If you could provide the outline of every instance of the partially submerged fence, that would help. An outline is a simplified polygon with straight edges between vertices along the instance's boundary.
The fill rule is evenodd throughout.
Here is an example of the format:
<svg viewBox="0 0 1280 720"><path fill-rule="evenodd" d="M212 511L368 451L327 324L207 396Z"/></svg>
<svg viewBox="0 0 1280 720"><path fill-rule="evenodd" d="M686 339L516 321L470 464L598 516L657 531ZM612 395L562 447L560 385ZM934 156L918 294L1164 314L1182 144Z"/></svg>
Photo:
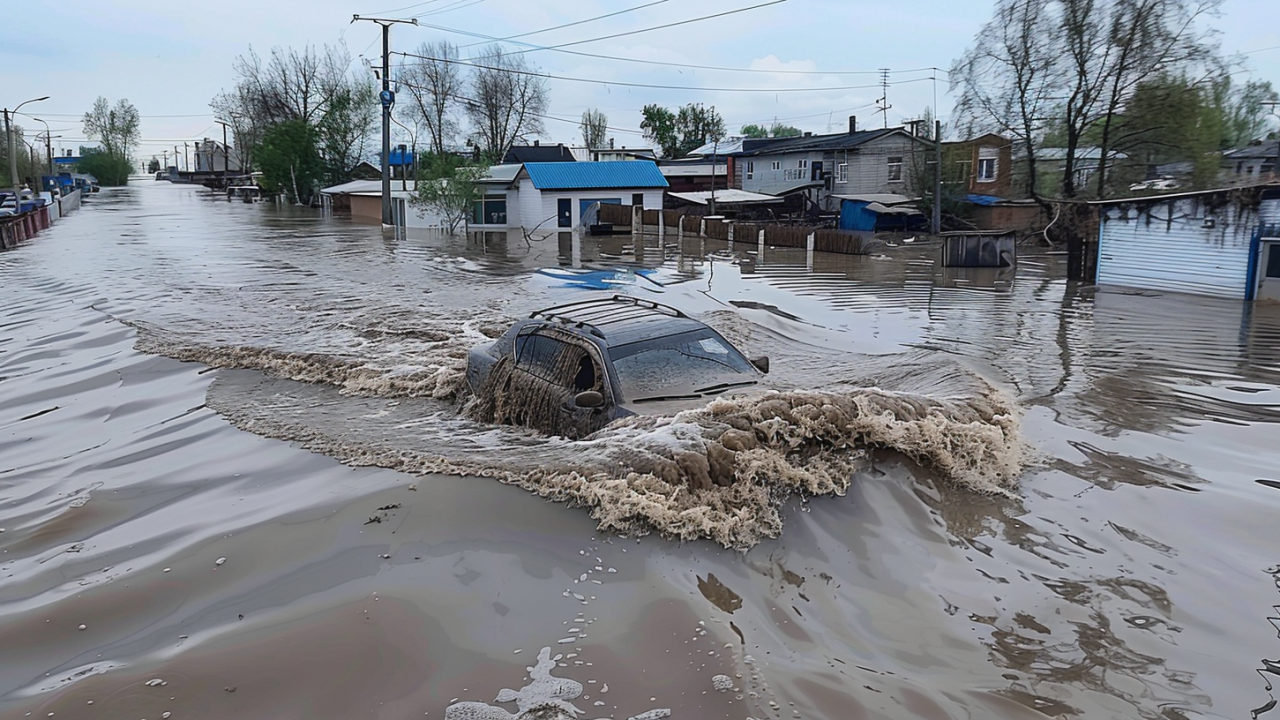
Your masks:
<svg viewBox="0 0 1280 720"><path fill-rule="evenodd" d="M599 204L597 218L599 223L632 227L633 231L648 232L647 228L655 228L660 237L672 232L679 236L692 236L739 242L758 243L771 246L804 249L843 254L865 254L862 235L826 228L764 224L749 224L685 214L674 210L642 210L632 205Z"/></svg>
<svg viewBox="0 0 1280 720"><path fill-rule="evenodd" d="M29 239L40 231L49 227L49 214L46 208L42 207L13 217L0 218L0 248L6 249L13 248L21 242Z"/></svg>

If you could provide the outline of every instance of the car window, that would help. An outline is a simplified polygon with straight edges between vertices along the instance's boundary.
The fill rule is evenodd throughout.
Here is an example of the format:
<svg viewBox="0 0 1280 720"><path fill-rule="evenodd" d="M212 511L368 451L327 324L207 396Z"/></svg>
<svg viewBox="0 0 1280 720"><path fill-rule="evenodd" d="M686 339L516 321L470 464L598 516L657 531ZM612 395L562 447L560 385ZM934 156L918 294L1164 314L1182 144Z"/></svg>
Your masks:
<svg viewBox="0 0 1280 720"><path fill-rule="evenodd" d="M519 336L516 341L517 366L546 381L557 382L557 366L563 353L568 349L567 344L557 339L543 335L529 334Z"/></svg>
<svg viewBox="0 0 1280 720"><path fill-rule="evenodd" d="M610 348L610 355L624 395L630 402L659 397L683 396L722 386L754 382L759 374L745 357L713 331L708 329Z"/></svg>

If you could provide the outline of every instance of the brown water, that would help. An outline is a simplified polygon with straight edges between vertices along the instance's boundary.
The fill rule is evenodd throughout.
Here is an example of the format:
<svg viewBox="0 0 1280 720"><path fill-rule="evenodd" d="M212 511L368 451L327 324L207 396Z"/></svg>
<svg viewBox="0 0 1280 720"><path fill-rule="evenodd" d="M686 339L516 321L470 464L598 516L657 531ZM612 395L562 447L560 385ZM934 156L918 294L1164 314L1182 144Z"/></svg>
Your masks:
<svg viewBox="0 0 1280 720"><path fill-rule="evenodd" d="M838 257L710 242L524 240L500 238L385 240L374 230L296 210L217 201L196 188L142 183L104 194L39 238L0 259L0 717L172 718L445 718L503 717L541 702L569 703L588 718L621 718L669 708L672 718L1269 717L1280 656L1280 311L1206 299L1079 289L1064 282L1059 260L1028 247L1014 273L936 270L932 249L903 244L879 257ZM619 291L647 295L699 315L749 350L772 356L771 386L793 406L828 405L877 395L949 408L917 418L877 431L893 449L817 454L827 465L770 464L765 470L819 492L732 499L749 519L707 515L707 503L637 492L636 467L717 442L716 417L760 410L749 401L612 430L581 444L477 424L461 414L461 354L531 307L591 293L535 271L573 265L614 270ZM981 469L1026 464L1012 483L948 464L944 451L967 432ZM1027 455L999 425L968 413L1017 404ZM531 487L546 479L553 502L492 478ZM749 548L639 534L655 529ZM623 484L593 491L604 476Z"/></svg>

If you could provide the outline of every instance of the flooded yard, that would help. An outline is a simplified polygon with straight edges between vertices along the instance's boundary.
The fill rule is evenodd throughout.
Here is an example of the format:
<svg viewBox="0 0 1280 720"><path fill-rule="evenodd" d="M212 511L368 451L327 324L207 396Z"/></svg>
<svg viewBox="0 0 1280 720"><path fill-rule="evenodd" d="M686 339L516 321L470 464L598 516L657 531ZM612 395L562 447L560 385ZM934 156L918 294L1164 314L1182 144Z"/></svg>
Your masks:
<svg viewBox="0 0 1280 720"><path fill-rule="evenodd" d="M548 704L564 718L682 718L1271 717L1280 657L1280 307L1076 285L1065 280L1065 258L1025 244L1015 270L941 270L930 244L898 242L870 256L843 256L702 239L496 235L386 239L375 229L305 210L228 202L195 187L141 183L101 194L46 234L0 257L0 717L167 718L503 718ZM718 399L701 411L621 422L579 442L474 421L466 414L465 353L538 307L616 292L647 297L702 319L751 355L769 355L768 396ZM690 489L688 456L719 457L728 426L773 432L727 488Z"/></svg>

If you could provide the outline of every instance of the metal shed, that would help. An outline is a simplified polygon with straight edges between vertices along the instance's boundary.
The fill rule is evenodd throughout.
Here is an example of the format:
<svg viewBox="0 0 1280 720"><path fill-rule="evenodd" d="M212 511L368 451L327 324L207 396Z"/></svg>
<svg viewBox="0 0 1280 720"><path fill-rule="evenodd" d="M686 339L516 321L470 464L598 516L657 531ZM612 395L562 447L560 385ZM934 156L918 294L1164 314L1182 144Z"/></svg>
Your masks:
<svg viewBox="0 0 1280 720"><path fill-rule="evenodd" d="M1280 186L1257 186L1098 202L1100 231L1096 277L1099 285L1113 285L1248 300L1254 299L1264 287L1270 293L1277 278L1267 278L1270 258L1280 255L1280 239L1271 239L1275 227L1264 233L1264 225L1280 223Z"/></svg>

